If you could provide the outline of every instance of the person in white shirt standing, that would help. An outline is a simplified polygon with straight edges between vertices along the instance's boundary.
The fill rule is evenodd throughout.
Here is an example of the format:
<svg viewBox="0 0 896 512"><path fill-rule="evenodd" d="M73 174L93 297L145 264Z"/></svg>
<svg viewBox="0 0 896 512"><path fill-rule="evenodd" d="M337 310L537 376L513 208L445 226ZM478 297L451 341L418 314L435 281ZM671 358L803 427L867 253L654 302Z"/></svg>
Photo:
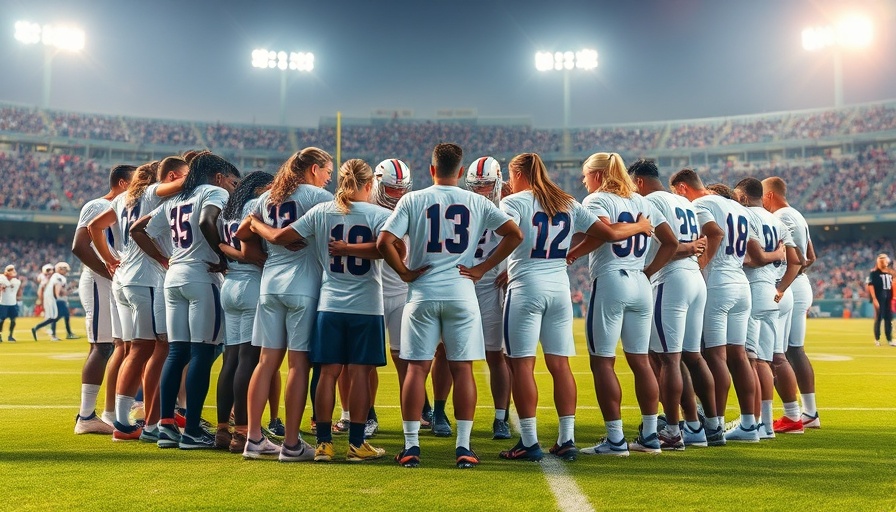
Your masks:
<svg viewBox="0 0 896 512"><path fill-rule="evenodd" d="M15 342L14 331L16 324L16 319L19 315L21 311L21 302L23 290L14 265L8 265L0 278L0 315L0 342L2 342L2 331L5 320L9 319L10 323L9 328L8 342Z"/></svg>

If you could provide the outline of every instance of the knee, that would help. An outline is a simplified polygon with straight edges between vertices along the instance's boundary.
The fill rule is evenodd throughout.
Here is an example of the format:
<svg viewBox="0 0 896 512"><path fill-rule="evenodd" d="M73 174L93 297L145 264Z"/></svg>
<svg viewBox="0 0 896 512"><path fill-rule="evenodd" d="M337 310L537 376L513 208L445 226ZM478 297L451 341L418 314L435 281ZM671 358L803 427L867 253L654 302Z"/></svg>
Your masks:
<svg viewBox="0 0 896 512"><path fill-rule="evenodd" d="M107 343L98 343L94 345L94 349L99 355L105 359L109 359L112 355L115 347L111 344Z"/></svg>

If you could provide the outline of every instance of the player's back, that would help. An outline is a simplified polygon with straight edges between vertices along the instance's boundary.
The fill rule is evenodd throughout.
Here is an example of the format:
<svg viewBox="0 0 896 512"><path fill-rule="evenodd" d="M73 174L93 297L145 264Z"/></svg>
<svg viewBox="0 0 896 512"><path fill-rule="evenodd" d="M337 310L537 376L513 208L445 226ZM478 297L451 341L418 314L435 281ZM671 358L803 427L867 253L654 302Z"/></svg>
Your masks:
<svg viewBox="0 0 896 512"><path fill-rule="evenodd" d="M810 237L808 224L802 214L793 207L788 206L774 211L774 215L782 221L791 231L791 235L795 245L804 256L807 256L808 244L811 239Z"/></svg>
<svg viewBox="0 0 896 512"><path fill-rule="evenodd" d="M382 261L346 256L330 256L328 247L330 240L344 241L351 244L373 242L391 212L384 208L366 202L353 202L348 213L339 211L335 202L331 201L315 206L299 219L294 227L307 241L309 246L306 250L314 252L323 268L323 277L318 306L318 311L325 311L371 315L383 315L381 270Z"/></svg>
<svg viewBox="0 0 896 512"><path fill-rule="evenodd" d="M314 251L305 250L293 251L283 246L268 244L268 255L263 272L261 286L262 294L301 295L315 298L319 296L322 268ZM270 191L263 193L258 199L254 212L262 217L265 223L276 228L284 228L297 220L317 204L333 200L333 195L324 189L312 185L302 184L287 198L281 204L271 204L270 199Z"/></svg>
<svg viewBox="0 0 896 512"><path fill-rule="evenodd" d="M233 236L238 229L242 221L257 208L258 197L246 202L240 214L239 218L225 219L222 214L219 218L219 225L222 241L238 251L241 250L241 242ZM232 279L260 279L262 271L260 267L254 264L234 260L228 263L228 269L227 278Z"/></svg>
<svg viewBox="0 0 896 512"><path fill-rule="evenodd" d="M785 246L793 246L794 244L790 231L781 220L761 206L754 206L747 208L754 216L758 225L758 230L760 235L759 242L765 252L773 252L779 244L783 242ZM786 262L776 261L770 264L759 267L744 267L745 276L752 282L760 281L773 283L782 278L786 268Z"/></svg>
<svg viewBox="0 0 896 512"><path fill-rule="evenodd" d="M615 270L633 270L642 271L646 265L646 256L651 242L649 237L642 233L614 243L604 243L589 255L590 278L595 279L599 276ZM648 216L654 226L665 221L660 212L654 208L650 202L637 193L627 198L607 192L595 192L586 197L582 204L597 217L607 217L610 223L624 222L633 224L640 215Z"/></svg>
<svg viewBox="0 0 896 512"><path fill-rule="evenodd" d="M684 197L664 191L656 191L644 197L666 218L680 243L689 243L698 239L700 235L700 230L693 204ZM651 282L662 282L673 272L680 270L699 270L699 264L696 256L690 256L680 259L672 259L651 277ZM652 262L659 248L658 240L652 240L645 262Z"/></svg>
<svg viewBox="0 0 896 512"><path fill-rule="evenodd" d="M117 223L113 225L121 247L121 263L116 271L115 278L121 285L160 286L164 281L164 270L159 263L148 256L131 239L129 231L132 225L139 219L155 210L164 200L155 193L159 184L152 184L129 206L126 193L120 195L112 201L111 206L117 216ZM165 245L159 240L159 245Z"/></svg>
<svg viewBox="0 0 896 512"><path fill-rule="evenodd" d="M86 228L90 221L110 208L111 201L103 197L100 197L87 202L80 210L78 223L75 230ZM112 228L107 228L105 231L107 242L114 256L119 257L115 248L116 244L116 240ZM82 268L82 275L86 277L95 278L96 274L88 267L85 264ZM100 256L91 242L91 246L99 258Z"/></svg>
<svg viewBox="0 0 896 512"><path fill-rule="evenodd" d="M409 285L408 301L433 300L467 300L475 296L473 282L459 275L458 265L472 266L480 234L488 228L497 228L510 219L489 200L479 195L455 186L434 185L425 189L408 193L402 197L384 229L400 237L407 233L409 237L409 268L414 269L429 265L429 269Z"/></svg>
<svg viewBox="0 0 896 512"><path fill-rule="evenodd" d="M568 211L557 212L551 219L531 190L526 190L506 197L501 202L501 209L517 222L523 234L523 242L515 248L508 259L508 276L510 281L509 288L528 283L532 283L547 287L568 286L566 257L575 233L585 231L598 219L576 201L572 202Z"/></svg>
<svg viewBox="0 0 896 512"><path fill-rule="evenodd" d="M704 270L708 287L748 283L743 270L743 263L746 252L747 243L751 235L750 222L751 215L739 203L717 195L709 194L695 200L693 204L697 214L698 222L701 227L711 221L716 223L723 232L723 237L718 249Z"/></svg>

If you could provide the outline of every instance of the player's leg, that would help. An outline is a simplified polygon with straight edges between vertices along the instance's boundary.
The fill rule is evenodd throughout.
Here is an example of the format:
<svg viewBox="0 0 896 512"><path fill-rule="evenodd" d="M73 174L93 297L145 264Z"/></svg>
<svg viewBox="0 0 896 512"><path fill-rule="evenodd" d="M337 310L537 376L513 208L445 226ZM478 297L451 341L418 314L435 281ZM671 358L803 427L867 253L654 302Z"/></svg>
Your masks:
<svg viewBox="0 0 896 512"><path fill-rule="evenodd" d="M641 428L638 437L629 445L630 449L652 453L659 453L660 447L657 432L657 421L659 402L658 384L650 364L648 355L653 305L651 288L646 276L640 273L632 273L625 278L627 282L625 286L631 294L624 312L621 334L622 346L629 366L634 373L635 393L642 416Z"/></svg>
<svg viewBox="0 0 896 512"><path fill-rule="evenodd" d="M554 388L553 396L559 424L557 441L549 452L567 461L575 460L578 455L578 449L575 444L575 414L577 402L577 387L567 358L575 356L575 343L573 335L573 316L572 305L569 299L570 293L567 288L543 292L546 297L545 309L541 321L539 334L547 368L552 377Z"/></svg>
<svg viewBox="0 0 896 512"><path fill-rule="evenodd" d="M672 280L653 286L653 313L650 336L650 356L651 366L656 376L656 366L654 360L659 360L659 374L657 380L659 394L666 420L666 425L662 430L657 432L661 448L679 450L684 449L684 443L679 429L680 409L683 385L681 369L681 354L687 318L687 296L682 293L687 291L679 288Z"/></svg>
<svg viewBox="0 0 896 512"><path fill-rule="evenodd" d="M138 336L136 312L142 307L147 308L149 304L136 303L132 304L124 287L113 285L112 291L122 330L122 337L127 340L131 340L125 357L120 367L116 384L115 417L114 425L117 431L113 433L113 440L137 440L142 433L141 429L135 428L130 421L130 411L135 401L136 394L142 382L142 376L147 360L151 357L154 347L155 337L150 323L150 332L140 331L139 336L148 336L148 339L142 339Z"/></svg>
<svg viewBox="0 0 896 512"><path fill-rule="evenodd" d="M317 298L297 295L284 297L288 309L286 318L287 336L287 376L285 384L285 430L284 439L279 458L280 462L290 462L309 461L314 459L314 447L301 439L300 427L309 392L309 382L311 363L309 351L311 346L317 314Z"/></svg>
<svg viewBox="0 0 896 512"><path fill-rule="evenodd" d="M351 422L351 416L349 407L351 383L348 371L340 373L336 383L339 394L341 409L340 419L333 425L334 432L343 433L347 433ZM332 417L326 417L322 418L318 417L319 422L322 419L332 424Z"/></svg>
<svg viewBox="0 0 896 512"><path fill-rule="evenodd" d="M724 287L708 288L703 327L703 356L712 375L714 386L716 417L723 434L725 422L724 418L731 381L727 363L727 346L728 314L736 300L728 287ZM714 433L707 430L707 437Z"/></svg>
<svg viewBox="0 0 896 512"><path fill-rule="evenodd" d="M425 382L431 368L436 348L439 342L441 327L440 303L436 301L409 302L404 309L401 327L401 345L399 357L407 362L407 370L401 389L401 409L405 447L396 457L396 462L405 467L416 467L420 460L419 434L421 413L425 395Z"/></svg>
<svg viewBox="0 0 896 512"><path fill-rule="evenodd" d="M346 457L348 461L356 462L376 459L385 454L385 450L373 447L365 441L367 424L364 419L371 408L370 377L376 367L385 365L385 331L383 317L378 315L346 315L349 337L346 353L348 363L346 367L351 387L349 391L351 409L350 414L355 420L351 422L349 430L349 447Z"/></svg>
<svg viewBox="0 0 896 512"><path fill-rule="evenodd" d="M310 345L310 358L314 363L318 377L314 392L313 410L316 421L316 449L314 461L330 461L334 454L332 435L334 431L332 422L337 382L343 374L346 352L346 346L348 333L342 317L339 313L327 312L318 312ZM289 411L287 413L287 424L290 420Z"/></svg>
<svg viewBox="0 0 896 512"><path fill-rule="evenodd" d="M441 343L436 349L431 372L431 377L433 389L433 412L432 431L434 435L441 437L450 437L453 433L450 421L447 415L446 410L447 399L451 392L452 382L452 373L445 355L445 347Z"/></svg>
<svg viewBox="0 0 896 512"><path fill-rule="evenodd" d="M229 449L232 439L229 425L234 403L234 380L239 362L239 344L231 344L224 347L223 361L216 386L216 424L215 447L219 449Z"/></svg>
<svg viewBox="0 0 896 512"><path fill-rule="evenodd" d="M727 347L727 362L736 394L741 415L740 425L726 433L726 441L738 441L757 442L759 438L754 410L756 406L757 378L747 356L746 349L747 330L752 303L749 291L741 288L738 300L728 312Z"/></svg>
<svg viewBox="0 0 896 512"><path fill-rule="evenodd" d="M888 344L892 345L893 343L892 329L893 319L893 313L891 304L887 304L882 308L883 312L884 334ZM888 303L891 301L887 301Z"/></svg>
<svg viewBox="0 0 896 512"><path fill-rule="evenodd" d="M105 423L96 415L96 407L99 391L102 384L107 363L113 352L114 347L112 343L111 316L101 317L101 304L108 303L108 295L104 296L93 280L85 272L79 282L79 293L85 312L89 346L89 352L82 368L80 409L76 419L75 434L90 433L111 434L113 430L112 426Z"/></svg>
<svg viewBox="0 0 896 512"><path fill-rule="evenodd" d="M191 357L189 315L183 313L189 310L189 300L183 292L182 287L166 286L164 291L166 307L166 323L168 327L169 343L169 349L162 370L160 381L160 396L159 447L166 448L178 447L180 442L180 433L175 420L175 408L183 377L184 369L189 362Z"/></svg>
<svg viewBox="0 0 896 512"><path fill-rule="evenodd" d="M509 366L503 350L503 312L504 294L503 289L490 286L486 289L476 288L477 300L481 314L481 318L485 342L486 360L489 370L489 384L495 410L495 415L492 424L493 439L511 439L509 425L507 421L511 387Z"/></svg>
<svg viewBox="0 0 896 512"><path fill-rule="evenodd" d="M376 399L378 390L379 381L377 368L375 367L368 373L368 386L370 397L370 405L367 414L367 418L365 424L365 431L364 433L365 439L375 436L378 432L378 417L375 408Z"/></svg>
<svg viewBox="0 0 896 512"><path fill-rule="evenodd" d="M816 428L820 427L815 394L815 378L814 369L804 350L807 313L812 303L812 289L807 277L801 276L793 282L794 306L791 318L791 325L786 352L788 359L795 374L802 401L802 407L801 420L806 428ZM886 308L887 304L881 304L882 309Z"/></svg>
<svg viewBox="0 0 896 512"><path fill-rule="evenodd" d="M286 307L277 295L261 294L256 316L253 343L260 347L258 361L252 372L247 391L247 440L243 454L247 458L256 458L262 455L276 454L280 451L263 436L261 429L263 413L267 404L273 375L278 372L286 354L287 342L286 317Z"/></svg>
<svg viewBox="0 0 896 512"><path fill-rule="evenodd" d="M881 332L881 324L883 320L883 314L887 306L878 304L877 306L874 306L875 314L873 326L873 332L876 345L879 345Z"/></svg>
<svg viewBox="0 0 896 512"><path fill-rule="evenodd" d="M66 328L67 339L76 339L77 337L71 329L70 320L70 311L67 300L60 300L59 309L61 318L63 319L65 328Z"/></svg>

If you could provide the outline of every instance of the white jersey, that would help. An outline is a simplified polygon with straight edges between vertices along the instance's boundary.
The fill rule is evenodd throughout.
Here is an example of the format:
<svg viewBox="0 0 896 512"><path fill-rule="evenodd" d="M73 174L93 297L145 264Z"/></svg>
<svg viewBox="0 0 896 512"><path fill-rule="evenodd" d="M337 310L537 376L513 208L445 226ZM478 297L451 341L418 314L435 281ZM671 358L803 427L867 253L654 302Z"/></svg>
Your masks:
<svg viewBox="0 0 896 512"><path fill-rule="evenodd" d="M645 197L665 217L680 243L690 243L700 238L700 230L695 209L691 202L684 197L664 191L655 191ZM651 283L662 283L674 272L680 270L699 270L699 264L696 254L685 258L669 261L651 277ZM659 239L654 239L650 245L645 261L652 262L659 248Z"/></svg>
<svg viewBox="0 0 896 512"><path fill-rule="evenodd" d="M651 239L643 233L632 236L620 242L603 244L589 255L590 275L592 279L616 270L632 270L643 271L646 265L647 252L651 244ZM654 227L667 221L664 215L654 207L652 203L639 194L633 194L628 198L605 192L595 192L585 198L583 205L597 217L607 217L611 223L625 222L634 223L639 215L647 216Z"/></svg>
<svg viewBox="0 0 896 512"><path fill-rule="evenodd" d="M587 231L598 219L595 215L587 210L577 201L573 201L568 212L559 212L550 219L530 189L505 197L501 202L501 209L510 216L519 226L523 234L523 242L515 248L508 259L509 289L524 283L536 283L542 286L553 287L568 287L568 279L566 258L574 233Z"/></svg>
<svg viewBox="0 0 896 512"><path fill-rule="evenodd" d="M219 284L220 279L209 271L209 264L216 264L219 260L216 250L210 246L200 230L200 218L202 209L207 206L222 208L229 196L227 190L208 184L203 184L196 187L188 197L184 198L179 195L169 199L154 211L146 229L148 235L154 238L159 238L169 232L174 249L169 260L169 267L165 279L165 287L182 286L191 283L208 283Z"/></svg>
<svg viewBox="0 0 896 512"><path fill-rule="evenodd" d="M114 280L123 286L134 285L138 286L159 287L164 283L164 269L158 262L151 258L131 240L129 231L132 225L142 217L154 211L164 201L156 193L159 184L152 184L146 188L140 198L137 199L131 207L127 207L127 193L122 193L111 202L110 207L116 214L118 220L111 228L120 247L121 263L114 275ZM160 241L170 237L163 236L157 240L157 245L165 245Z"/></svg>
<svg viewBox="0 0 896 512"><path fill-rule="evenodd" d="M66 277L58 273L54 273L49 279L44 289L43 296L43 300L45 304L53 302L58 299L64 299L64 296L57 296L55 292L56 285L61 285L64 289L67 282Z"/></svg>
<svg viewBox="0 0 896 512"><path fill-rule="evenodd" d="M243 220L257 208L258 199L254 198L246 202L240 214L239 218L231 219L224 219L222 214L218 221L221 240L238 251L241 250L241 241L233 237ZM258 266L254 264L237 261L229 261L228 266L227 279L261 279L262 269Z"/></svg>
<svg viewBox="0 0 896 512"><path fill-rule="evenodd" d="M400 238L409 235L409 268L413 269L430 265L429 269L409 285L408 302L428 300L470 300L475 297L475 288L472 281L461 276L457 265L473 266L479 234L488 229L496 229L511 219L484 196L453 186L434 185L425 189L404 194L383 229Z"/></svg>
<svg viewBox="0 0 896 512"><path fill-rule="evenodd" d="M112 202L102 197L86 202L86 204L81 209L76 230L86 227L92 220L109 209ZM116 240L112 228L105 229L106 239L109 247L113 255L118 259L118 254L115 248L121 242ZM96 274L88 266L83 265L82 270L82 274L90 278L97 278ZM91 241L91 245L99 258L99 254Z"/></svg>
<svg viewBox="0 0 896 512"><path fill-rule="evenodd" d="M387 263L382 266L382 271L381 275L382 279L383 293L384 297L406 297L408 292L408 284L402 280L394 270ZM403 238L406 248L409 248L409 239L406 237ZM404 261L407 265L409 255L406 253Z"/></svg>
<svg viewBox="0 0 896 512"><path fill-rule="evenodd" d="M788 247L795 247L790 229L774 215L761 206L754 206L747 209L755 216L761 235L759 242L765 252L773 252L781 242ZM786 260L778 261L756 268L745 266L744 272L750 282L760 282L775 283L782 278L786 270Z"/></svg>
<svg viewBox="0 0 896 512"><path fill-rule="evenodd" d="M344 241L348 243L373 243L392 212L384 208L366 202L352 202L350 211L345 214L338 210L334 200L313 207L290 227L307 240L309 246L305 250L315 253L323 270L322 282L318 304L318 311L323 311L367 315L383 315L383 298L381 274L382 260L372 260L354 257L330 256L328 246L330 240Z"/></svg>
<svg viewBox="0 0 896 512"><path fill-rule="evenodd" d="M483 233L478 242L476 251L474 255L474 264L478 265L489 258L503 237L499 236L493 229L486 229ZM477 294L481 291L490 291L494 286L495 281L500 273L508 269L506 261L502 261L491 270L483 275L481 279L475 284Z"/></svg>
<svg viewBox="0 0 896 512"><path fill-rule="evenodd" d="M315 298L319 297L322 269L315 251L307 250L292 251L282 246L272 244L268 245L268 255L263 271L261 285L261 294L284 295L301 295ZM300 218L315 205L333 200L333 195L324 189L311 185L301 184L281 205L269 204L270 191L263 193L258 199L255 211L267 224L276 228L284 228Z"/></svg>
<svg viewBox="0 0 896 512"><path fill-rule="evenodd" d="M781 208L774 212L775 216L782 221L785 226L790 229L792 238L795 246L799 249L804 257L807 257L808 245L811 239L810 237L808 224L803 216L797 210L789 206Z"/></svg>
<svg viewBox="0 0 896 512"><path fill-rule="evenodd" d="M708 194L693 201L701 231L708 222L714 222L724 231L724 236L716 253L704 270L708 287L732 284L748 284L747 279L743 271L743 263L749 238L759 239L755 224L750 220L754 217L736 202L714 194Z"/></svg>
<svg viewBox="0 0 896 512"><path fill-rule="evenodd" d="M0 274L0 284L6 287L0 293L0 305L5 306L15 306L17 302L17 293L22 282L17 278L7 279L4 275Z"/></svg>

